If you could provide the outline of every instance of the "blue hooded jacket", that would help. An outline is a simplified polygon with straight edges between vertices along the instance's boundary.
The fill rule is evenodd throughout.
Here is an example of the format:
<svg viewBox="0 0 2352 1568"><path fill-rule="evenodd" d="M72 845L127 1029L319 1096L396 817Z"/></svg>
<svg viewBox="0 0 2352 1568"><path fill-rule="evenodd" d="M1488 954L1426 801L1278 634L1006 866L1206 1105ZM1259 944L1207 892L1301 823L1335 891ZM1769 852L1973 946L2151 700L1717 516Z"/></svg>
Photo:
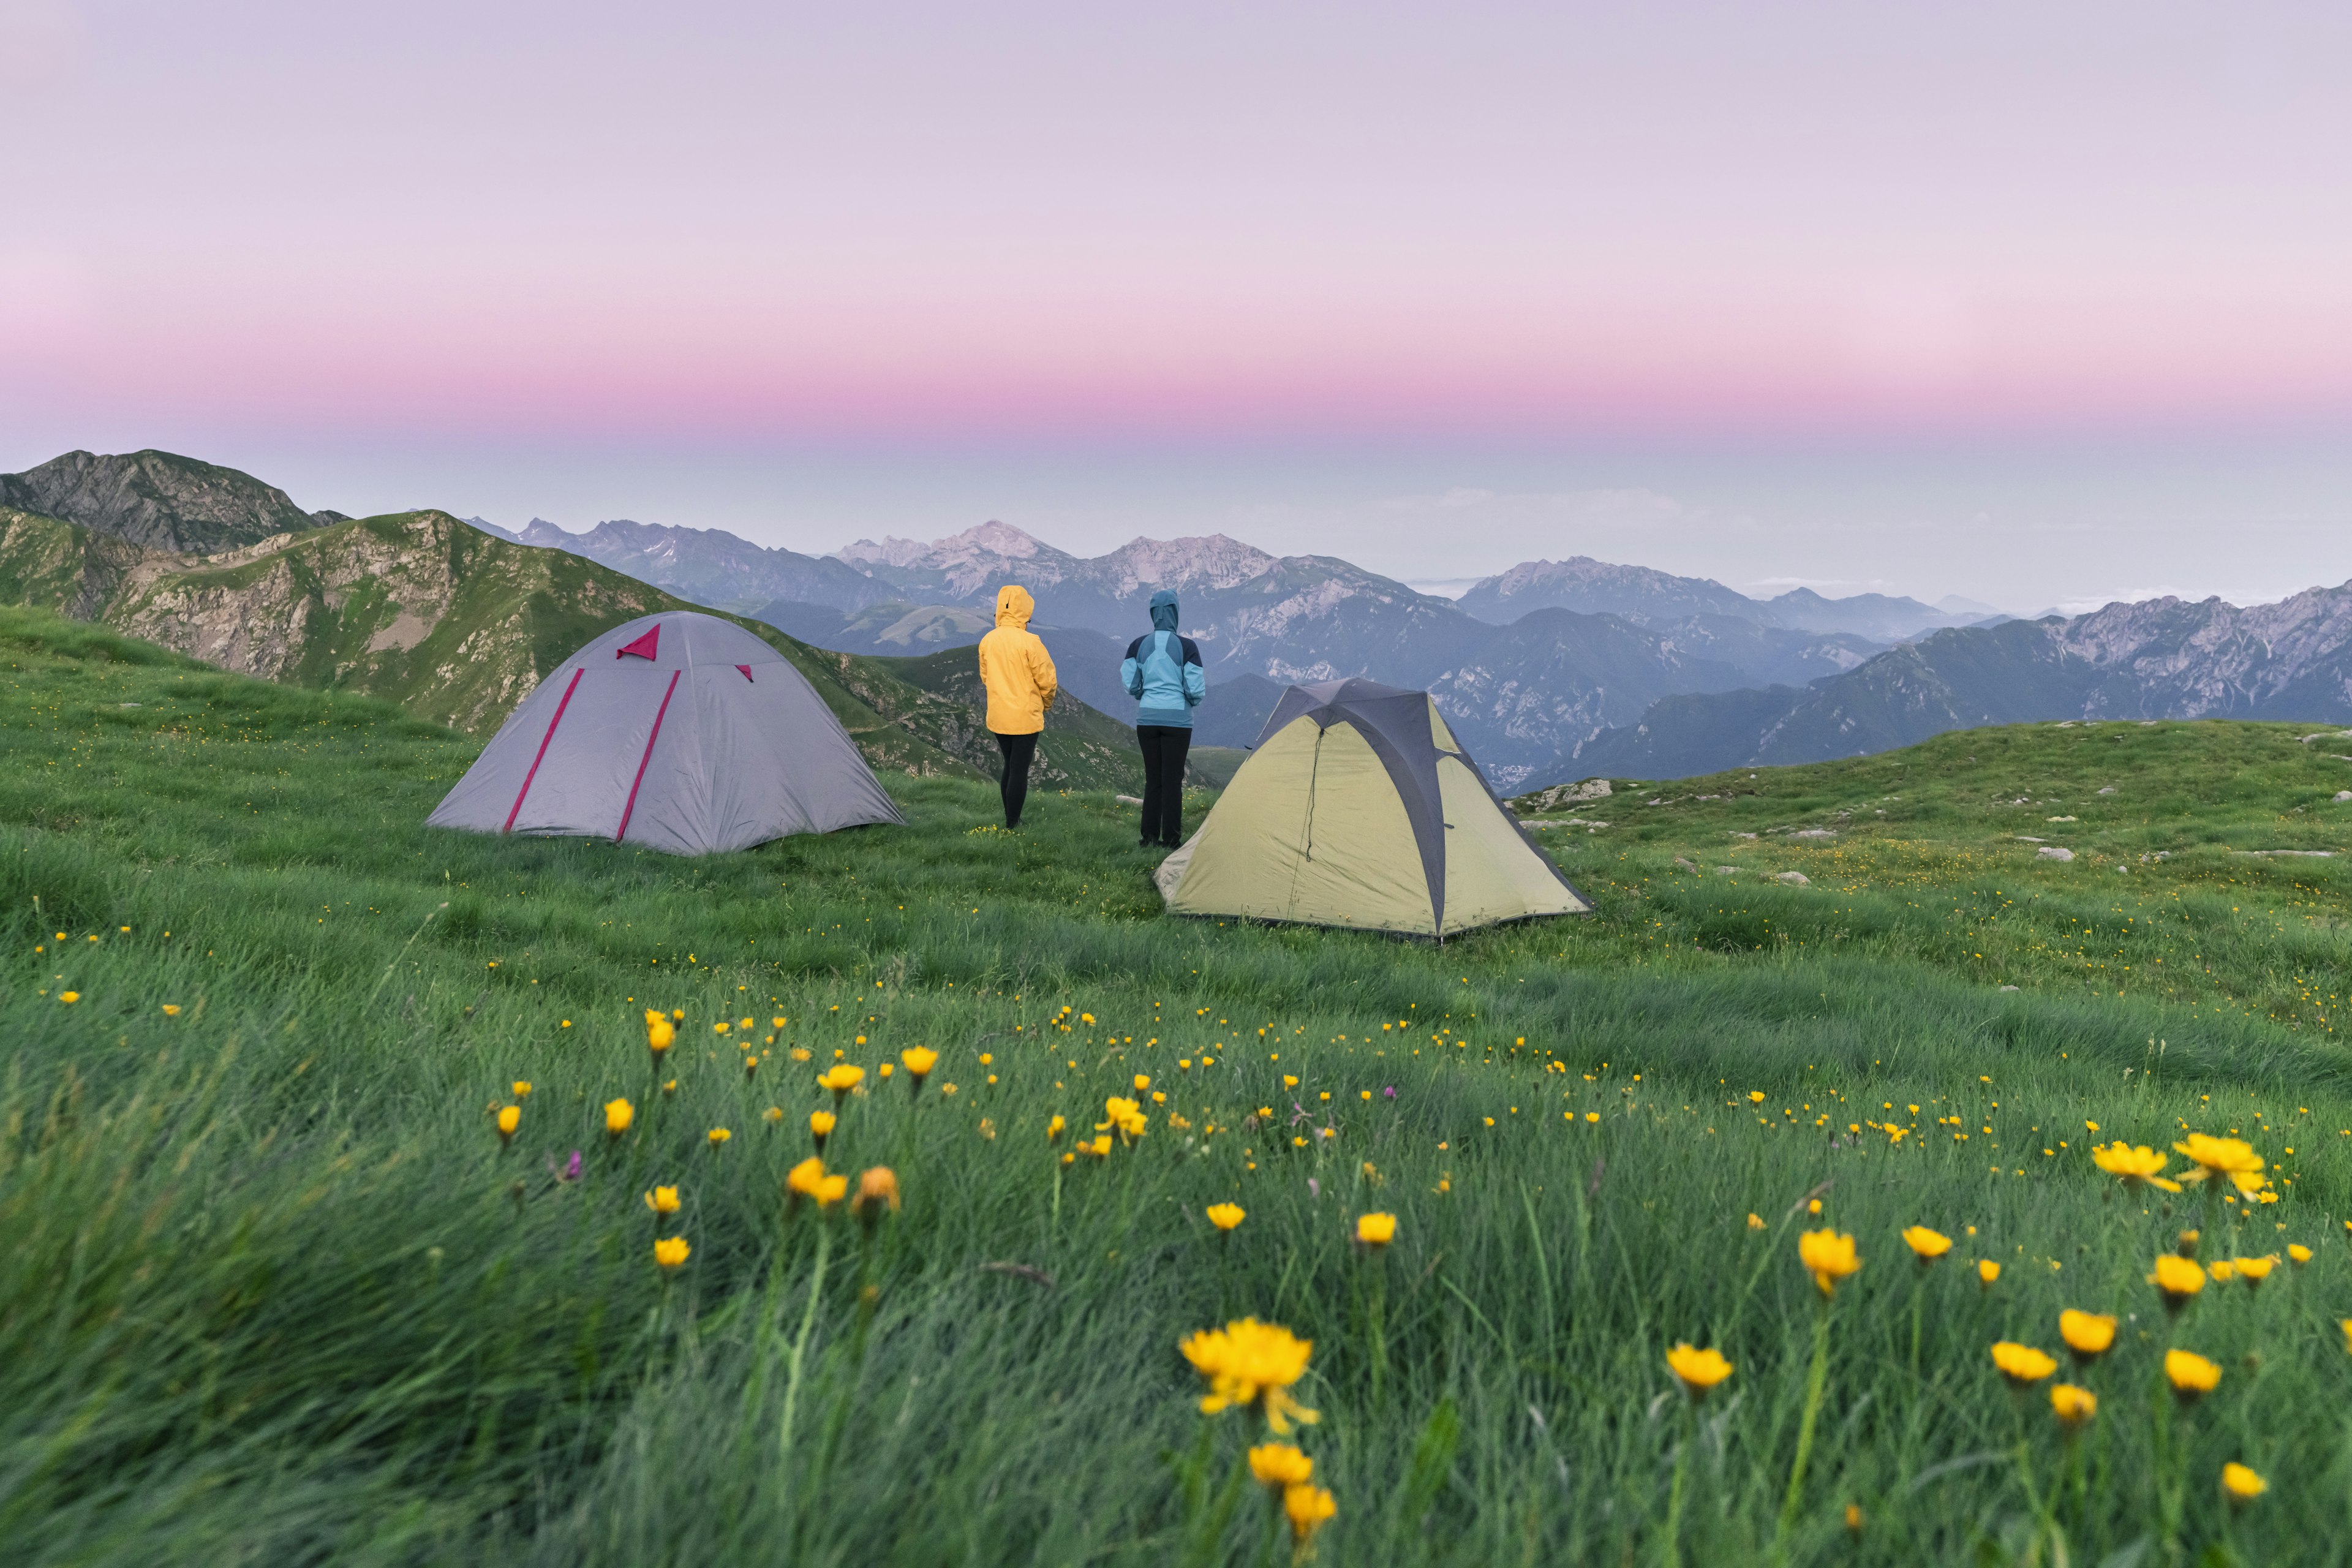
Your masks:
<svg viewBox="0 0 2352 1568"><path fill-rule="evenodd" d="M1139 700L1137 726L1155 725L1190 728L1192 722L1191 710L1205 700L1205 675L1197 644L1178 635L1179 616L1177 595L1169 590L1156 593L1149 603L1154 631L1131 642L1123 661L1120 679L1129 694Z"/></svg>

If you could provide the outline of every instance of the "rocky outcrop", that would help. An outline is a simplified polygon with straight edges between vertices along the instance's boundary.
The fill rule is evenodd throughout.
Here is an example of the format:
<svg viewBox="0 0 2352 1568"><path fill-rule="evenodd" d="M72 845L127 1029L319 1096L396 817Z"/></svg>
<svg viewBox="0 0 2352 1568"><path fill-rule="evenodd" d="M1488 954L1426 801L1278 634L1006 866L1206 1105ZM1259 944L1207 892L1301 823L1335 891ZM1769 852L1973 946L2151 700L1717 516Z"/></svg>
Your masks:
<svg viewBox="0 0 2352 1568"><path fill-rule="evenodd" d="M152 449L117 457L74 450L20 474L0 475L0 504L69 521L150 550L195 553L255 543L270 537L318 528L320 520L297 507L285 492L237 470Z"/></svg>

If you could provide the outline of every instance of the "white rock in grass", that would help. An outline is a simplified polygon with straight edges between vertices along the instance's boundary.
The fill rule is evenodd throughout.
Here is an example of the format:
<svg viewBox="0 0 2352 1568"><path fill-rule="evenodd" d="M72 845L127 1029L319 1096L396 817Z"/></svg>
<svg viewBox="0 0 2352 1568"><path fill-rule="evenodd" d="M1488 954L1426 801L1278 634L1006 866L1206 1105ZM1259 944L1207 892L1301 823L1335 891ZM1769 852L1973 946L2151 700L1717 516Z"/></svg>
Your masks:
<svg viewBox="0 0 2352 1568"><path fill-rule="evenodd" d="M1790 870L1777 874L1775 880L1787 885L1795 886L1802 886L1809 885L1810 879L1806 875L1798 871Z"/></svg>
<svg viewBox="0 0 2352 1568"><path fill-rule="evenodd" d="M2340 791L2334 795L2333 800L2337 803L2352 802L2352 790Z"/></svg>
<svg viewBox="0 0 2352 1568"><path fill-rule="evenodd" d="M2070 861L2074 858L2074 853L2070 849L2059 847L2044 846L2037 849L2037 858L2062 861Z"/></svg>

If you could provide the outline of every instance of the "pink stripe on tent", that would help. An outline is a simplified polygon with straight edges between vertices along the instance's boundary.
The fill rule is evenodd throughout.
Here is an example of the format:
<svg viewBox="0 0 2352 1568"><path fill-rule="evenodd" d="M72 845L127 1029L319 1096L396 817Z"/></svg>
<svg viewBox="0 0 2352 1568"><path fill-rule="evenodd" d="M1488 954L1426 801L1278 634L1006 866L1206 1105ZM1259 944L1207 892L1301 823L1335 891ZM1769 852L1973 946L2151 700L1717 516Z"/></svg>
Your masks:
<svg viewBox="0 0 2352 1568"><path fill-rule="evenodd" d="M672 695L682 671L674 671L656 716L614 837L616 843L625 837L636 798Z"/></svg>
<svg viewBox="0 0 2352 1568"><path fill-rule="evenodd" d="M557 727L562 717L573 692L584 670L576 668L548 728L512 807L501 831L510 832Z"/></svg>
<svg viewBox="0 0 2352 1568"><path fill-rule="evenodd" d="M658 623L637 638L615 650L615 659L631 655L651 660L657 658L658 639L660 628Z"/></svg>

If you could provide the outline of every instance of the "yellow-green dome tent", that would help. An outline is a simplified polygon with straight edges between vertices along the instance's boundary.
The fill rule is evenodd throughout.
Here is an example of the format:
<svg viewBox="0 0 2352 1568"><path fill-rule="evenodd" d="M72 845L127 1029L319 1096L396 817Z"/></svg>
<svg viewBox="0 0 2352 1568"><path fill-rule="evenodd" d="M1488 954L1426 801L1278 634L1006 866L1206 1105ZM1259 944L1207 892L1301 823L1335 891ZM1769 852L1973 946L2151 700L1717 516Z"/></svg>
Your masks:
<svg viewBox="0 0 2352 1568"><path fill-rule="evenodd" d="M1156 880L1171 912L1387 931L1438 937L1509 920L1592 911L1591 904L1571 887L1497 799L1427 694L1352 679L1290 688L1273 712L1250 755L1197 832L1160 867Z"/></svg>

